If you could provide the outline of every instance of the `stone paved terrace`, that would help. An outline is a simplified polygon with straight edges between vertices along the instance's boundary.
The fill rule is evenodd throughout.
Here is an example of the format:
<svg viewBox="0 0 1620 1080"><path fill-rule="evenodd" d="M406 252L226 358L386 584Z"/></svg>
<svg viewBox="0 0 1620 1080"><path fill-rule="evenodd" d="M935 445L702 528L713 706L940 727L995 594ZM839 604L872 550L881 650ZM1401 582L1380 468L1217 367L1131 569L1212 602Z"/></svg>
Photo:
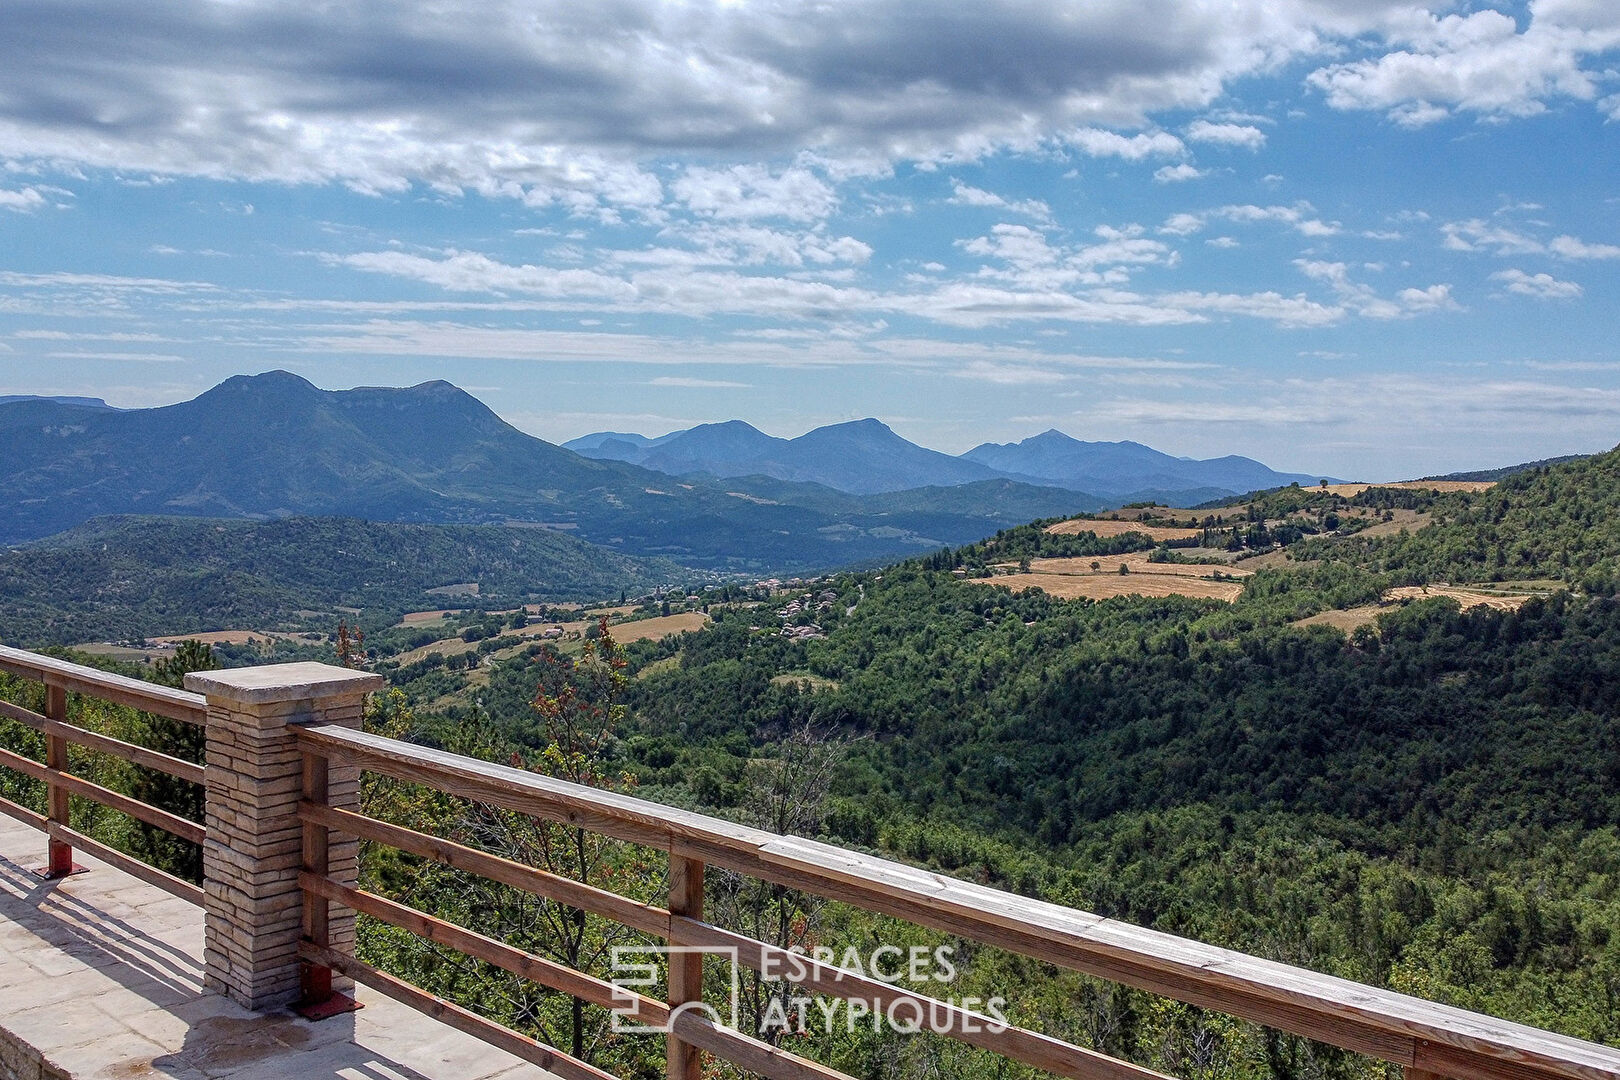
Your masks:
<svg viewBox="0 0 1620 1080"><path fill-rule="evenodd" d="M179 1080L271 1080L275 1078L363 1080L545 1080L550 1074L362 987L363 1010L312 1023L283 1010L257 1015L202 989L203 912L185 902L79 853L76 861L90 872L51 883L30 872L44 861L44 836L33 829L0 815L0 1080L175 1078Z"/></svg>

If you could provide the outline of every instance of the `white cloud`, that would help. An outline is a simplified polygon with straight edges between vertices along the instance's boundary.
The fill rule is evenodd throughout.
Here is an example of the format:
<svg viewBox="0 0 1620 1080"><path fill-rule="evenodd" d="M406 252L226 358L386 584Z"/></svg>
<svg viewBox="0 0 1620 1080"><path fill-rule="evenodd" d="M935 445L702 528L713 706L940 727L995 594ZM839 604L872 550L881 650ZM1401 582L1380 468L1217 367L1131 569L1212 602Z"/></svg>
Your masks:
<svg viewBox="0 0 1620 1080"><path fill-rule="evenodd" d="M726 380L719 380L680 376L660 376L649 381L648 385L659 387L694 388L705 389L748 388L750 384Z"/></svg>
<svg viewBox="0 0 1620 1080"><path fill-rule="evenodd" d="M1164 183L1181 182L1202 178L1208 175L1207 170L1201 170L1188 163L1182 163L1172 166L1163 166L1154 172L1153 177L1156 182Z"/></svg>
<svg viewBox="0 0 1620 1080"><path fill-rule="evenodd" d="M1466 252L1484 251L1501 256L1532 254L1549 254L1568 260L1603 260L1620 258L1620 245L1587 242L1566 233L1546 242L1524 232L1507 227L1494 225L1477 218L1445 223L1441 227L1444 247L1450 250Z"/></svg>
<svg viewBox="0 0 1620 1080"><path fill-rule="evenodd" d="M1171 215L1157 230L1162 234L1180 236L1188 236L1201 230L1204 226L1204 220L1201 216L1191 213L1182 212Z"/></svg>
<svg viewBox="0 0 1620 1080"><path fill-rule="evenodd" d="M1564 235L1554 238L1548 245L1549 251L1566 259L1587 260L1602 260L1620 258L1620 246L1597 243L1588 243L1572 236Z"/></svg>
<svg viewBox="0 0 1620 1080"><path fill-rule="evenodd" d="M1387 21L1383 34L1389 53L1340 63L1314 70L1306 79L1334 108L1380 110L1403 126L1421 127L1463 110L1486 117L1519 117L1545 112L1550 102L1561 98L1592 102L1605 75L1585 65L1620 46L1620 20L1613 5L1585 0L1531 0L1526 26L1521 30L1513 15L1490 9L1442 15L1414 8Z"/></svg>
<svg viewBox="0 0 1620 1080"><path fill-rule="evenodd" d="M1201 119L1193 122L1186 130L1186 137L1191 141L1255 150L1265 146L1267 135L1255 126L1230 123L1213 123Z"/></svg>
<svg viewBox="0 0 1620 1080"><path fill-rule="evenodd" d="M1284 224L1307 236L1318 237L1335 235L1342 230L1338 222L1327 222L1316 217L1314 207L1303 201L1290 206L1275 205L1235 204L1219 207L1201 214L1183 212L1172 215L1158 230L1163 234L1185 236L1201 230L1211 218L1242 224L1271 223Z"/></svg>
<svg viewBox="0 0 1620 1080"><path fill-rule="evenodd" d="M1175 157L1184 155L1187 149L1181 139L1165 131L1154 131L1125 136L1112 131L1089 127L1077 129L1065 137L1067 141L1092 157L1118 157L1130 161L1136 161L1151 157Z"/></svg>
<svg viewBox="0 0 1620 1080"><path fill-rule="evenodd" d="M1047 369L1018 365L1010 365L984 360L975 360L962 367L949 372L954 376L986 383L1009 386L1050 384L1063 382L1066 377L1063 373Z"/></svg>
<svg viewBox="0 0 1620 1080"><path fill-rule="evenodd" d="M40 209L48 205L50 201L41 190L35 187L28 187L18 190L0 189L0 208L14 212L29 213Z"/></svg>
<svg viewBox="0 0 1620 1080"><path fill-rule="evenodd" d="M1371 286L1351 280L1346 263L1319 260L1299 259L1294 262L1303 274L1332 288L1342 306L1365 317L1380 320L1391 320L1442 310L1459 310L1459 306L1452 297L1450 284L1435 284L1422 289L1404 288L1392 299L1380 296Z"/></svg>
<svg viewBox="0 0 1620 1080"><path fill-rule="evenodd" d="M1051 209L1047 203L1039 199L1016 200L1010 201L992 192L967 185L953 177L953 194L948 201L953 204L1008 210L1042 221L1050 221L1052 217Z"/></svg>
<svg viewBox="0 0 1620 1080"><path fill-rule="evenodd" d="M834 189L808 169L795 167L774 173L762 165L740 165L727 168L690 167L672 185L672 193L693 212L723 220L741 220L776 217L797 221L812 221L826 218L838 206Z"/></svg>
<svg viewBox="0 0 1620 1080"><path fill-rule="evenodd" d="M379 6L261 4L131 5L114 0L85 0L71 9L45 4L9 8L0 65L0 158L104 168L135 184L179 175L302 183L338 182L369 193L402 193L415 184L446 196L468 191L601 217L657 211L664 193L658 171L643 164L722 154L726 160L781 160L812 149L804 165L836 183L885 175L899 159L932 164L1061 141L1129 157L1180 155L1178 138L1151 130L1150 116L1167 110L1206 110L1236 81L1324 51L1376 29L1410 0L1364 0L1352 7L1295 0L1166 0L1150 12L1119 0L1070 7L1020 0L967 5L936 0L875 0L858 6L788 2L763 7L720 0L621 0L613 5L411 0Z"/></svg>
<svg viewBox="0 0 1620 1080"><path fill-rule="evenodd" d="M1435 311L1459 311L1464 309L1451 297L1451 286L1447 284L1435 284L1423 289L1407 288L1400 291L1396 296L1406 311L1414 313L1421 313Z"/></svg>
<svg viewBox="0 0 1620 1080"><path fill-rule="evenodd" d="M1507 291L1520 295L1546 300L1564 300L1580 298L1585 290L1576 282L1559 280L1546 273L1530 274L1518 269L1509 269L1491 274L1491 279L1502 282Z"/></svg>
<svg viewBox="0 0 1620 1080"><path fill-rule="evenodd" d="M1513 229L1497 226L1478 218L1445 223L1441 227L1444 248L1456 251L1468 251L1488 250L1498 255L1537 254L1545 252L1546 247L1541 241Z"/></svg>

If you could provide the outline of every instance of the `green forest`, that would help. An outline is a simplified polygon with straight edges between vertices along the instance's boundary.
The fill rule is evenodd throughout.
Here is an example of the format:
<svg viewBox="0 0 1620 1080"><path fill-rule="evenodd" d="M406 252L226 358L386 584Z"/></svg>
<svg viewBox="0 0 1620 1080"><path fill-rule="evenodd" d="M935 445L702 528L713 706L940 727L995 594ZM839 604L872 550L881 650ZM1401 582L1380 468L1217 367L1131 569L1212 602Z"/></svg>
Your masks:
<svg viewBox="0 0 1620 1080"><path fill-rule="evenodd" d="M333 627L340 614L376 627L386 625L404 612L445 602L428 591L471 582L491 604L582 599L644 591L664 582L708 577L668 560L636 558L607 550L554 530L497 526L388 524L345 518L291 518L268 522L159 517L101 518L42 542L0 551L0 642L31 647L129 639L230 628Z"/></svg>
<svg viewBox="0 0 1620 1080"><path fill-rule="evenodd" d="M1372 489L1350 498L1298 487L1195 510L1210 537L1262 526L1270 555L1231 604L1176 596L1070 600L1009 588L994 568L1017 560L1151 552L1160 559L1214 558L1207 549L1158 546L1143 533L1052 535L1039 523L883 569L844 573L766 593L715 588L696 598L710 618L702 631L618 646L609 630L568 648L534 642L470 675L438 665L383 664L395 687L375 700L368 724L383 733L841 844L1215 944L1620 1046L1620 524L1620 453L1528 470L1479 493ZM1193 1080L1392 1076L1393 1067L985 948L965 949L956 994L1005 993L1013 1021ZM603 1015L369 923L360 942L364 956L630 1078L659 1074L661 1044L608 1032ZM404 785L373 783L366 792L372 812L654 901L665 887L660 858L622 844L580 845L574 830L528 823ZM580 967L599 969L616 938L610 927L413 860L373 850L365 862L366 886ZM940 943L944 938L881 917L721 875L710 881L710 911L725 924L783 944ZM782 1043L858 1076L1022 1077L1029 1071L935 1039L860 1032ZM1391 588L1445 582L1533 582L1535 594L1509 610L1438 596L1391 602ZM1425 514L1421 528L1359 536L1385 509ZM1350 631L1299 622L1318 613L1373 608L1377 613ZM762 1013L775 988L748 984L750 1016Z"/></svg>

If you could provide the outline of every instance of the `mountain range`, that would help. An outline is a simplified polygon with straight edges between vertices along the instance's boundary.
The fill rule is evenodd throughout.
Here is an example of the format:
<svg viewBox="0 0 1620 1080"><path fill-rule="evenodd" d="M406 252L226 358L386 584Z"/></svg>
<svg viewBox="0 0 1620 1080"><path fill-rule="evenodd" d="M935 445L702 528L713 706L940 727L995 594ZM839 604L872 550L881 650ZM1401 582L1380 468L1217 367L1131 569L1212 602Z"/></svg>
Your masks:
<svg viewBox="0 0 1620 1080"><path fill-rule="evenodd" d="M821 428L791 440L774 438L740 421L706 425L658 439L608 432L561 447L516 430L466 392L442 380L411 387L325 391L286 371L231 378L191 401L152 409L111 409L98 400L27 398L0 403L0 545L34 541L110 514L265 520L302 516L341 516L396 523L487 524L556 529L625 554L674 559L693 567L747 571L797 571L892 560L932 548L972 542L1003 527L1151 498L1184 505L1236 492L1317 478L1277 473L1243 457L1201 462L1173 458L1137 444L1081 443L1053 431L1012 446L982 446L958 458L917 446L873 419Z"/></svg>
<svg viewBox="0 0 1620 1080"><path fill-rule="evenodd" d="M487 524L558 529L621 553L672 558L696 567L756 571L816 569L899 558L941 545L965 543L1021 521L1097 509L1102 501L1060 488L991 481L981 490L958 488L862 498L816 484L754 479L681 481L629 463L591 459L516 430L467 393L443 381L411 387L324 391L287 372L232 378L191 401L160 408L123 410L39 398L0 404L0 543L14 544L49 536L103 515L159 515L270 520L296 516L345 516L383 522Z"/></svg>
<svg viewBox="0 0 1620 1080"><path fill-rule="evenodd" d="M1082 442L1054 429L1009 445L985 443L957 457L913 444L876 419L867 419L817 428L792 440L771 436L740 420L701 425L652 439L635 433L597 432L562 445L592 459L622 461L676 476L706 475L720 478L761 475L781 480L817 483L852 494L870 494L998 480L1069 489L1104 500L1141 501L1148 499L1187 505L1215 498L1296 483L1314 484L1325 478L1319 474L1281 473L1249 458L1234 456L1202 460L1175 457L1136 442Z"/></svg>

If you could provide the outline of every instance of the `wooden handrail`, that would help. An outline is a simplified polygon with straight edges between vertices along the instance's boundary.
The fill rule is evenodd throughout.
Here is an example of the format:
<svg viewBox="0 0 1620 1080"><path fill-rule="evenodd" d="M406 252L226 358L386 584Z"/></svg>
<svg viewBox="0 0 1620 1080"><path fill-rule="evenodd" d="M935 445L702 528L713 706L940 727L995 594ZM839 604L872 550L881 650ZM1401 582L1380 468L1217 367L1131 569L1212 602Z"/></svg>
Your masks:
<svg viewBox="0 0 1620 1080"><path fill-rule="evenodd" d="M545 871L353 812L305 801L298 811L301 821L376 842L597 915L679 946L724 953L754 970L804 970L803 985L820 993L863 1002L875 1010L886 1010L894 1001L913 1006L906 1015L922 1017L927 1030L1033 1065L1054 1075L1089 1080L1169 1080L1161 1074L980 1015L963 1008L710 925ZM380 911L377 898L310 875L301 880L308 894L343 903L356 910L416 931L422 937L457 948L451 936L465 932L421 912L395 905ZM499 960L463 946L459 951L499 964ZM406 925L402 911L417 921Z"/></svg>
<svg viewBox="0 0 1620 1080"><path fill-rule="evenodd" d="M667 851L675 858L694 860L879 912L1399 1064L1409 1069L1458 1078L1620 1080L1620 1050L1229 950L809 840L784 836L619 794L340 727L325 725L300 729L297 737L304 751L463 797Z"/></svg>
<svg viewBox="0 0 1620 1080"><path fill-rule="evenodd" d="M206 837L205 826L72 774L69 768L68 746L74 744L199 785L206 782L206 767L68 722L67 693L99 698L148 713L193 724L206 724L207 701L199 696L0 645L0 670L41 682L45 690L45 710L43 714L0 700L0 716L37 730L46 737L46 759L43 763L0 748L0 765L47 785L47 814L41 815L9 800L0 799L0 812L36 827L47 834L47 877L60 877L74 872L73 851L76 846L120 869L195 904L202 904L202 888L134 859L83 834L71 827L70 796L76 795L162 829L183 840L201 845Z"/></svg>
<svg viewBox="0 0 1620 1080"><path fill-rule="evenodd" d="M168 718L199 725L206 723L207 709L206 699L199 695L153 684L26 651L0 645L0 671L5 671L71 692L102 699Z"/></svg>

